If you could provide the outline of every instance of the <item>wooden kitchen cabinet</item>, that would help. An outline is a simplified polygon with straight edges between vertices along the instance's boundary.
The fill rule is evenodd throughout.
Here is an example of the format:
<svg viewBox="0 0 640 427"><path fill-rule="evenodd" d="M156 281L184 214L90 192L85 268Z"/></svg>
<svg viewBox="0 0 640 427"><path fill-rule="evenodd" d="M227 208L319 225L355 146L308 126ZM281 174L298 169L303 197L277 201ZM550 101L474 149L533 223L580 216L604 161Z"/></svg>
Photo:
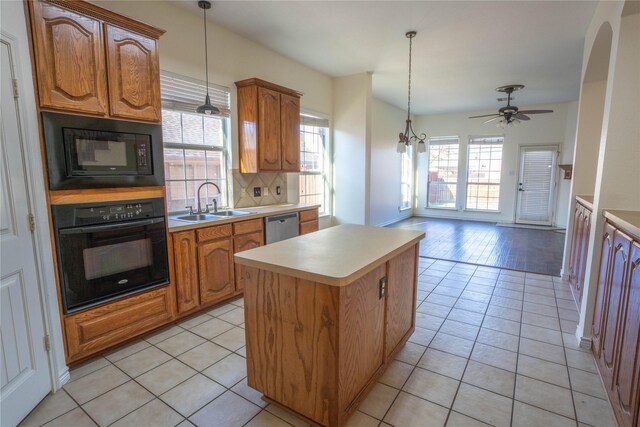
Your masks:
<svg viewBox="0 0 640 427"><path fill-rule="evenodd" d="M178 313L189 312L200 305L199 290L199 282L197 260L197 250L195 233L192 229L191 231L180 232L172 234L173 244L174 264L177 300L177 309Z"/></svg>
<svg viewBox="0 0 640 427"><path fill-rule="evenodd" d="M619 425L623 427L639 426L640 393L640 232L624 220L620 220L615 215L605 211L606 222L603 234L602 253L592 329L592 350ZM640 219L640 212L631 214Z"/></svg>
<svg viewBox="0 0 640 427"><path fill-rule="evenodd" d="M587 255L590 233L592 211L592 207L581 198L577 198L574 213L573 230L570 248L569 279L571 286L572 292L578 305L582 300L584 281L586 270Z"/></svg>
<svg viewBox="0 0 640 427"><path fill-rule="evenodd" d="M313 209L306 210L299 212L299 235L302 235L317 231L318 231L319 227L318 212L318 207Z"/></svg>
<svg viewBox="0 0 640 427"><path fill-rule="evenodd" d="M300 138L300 99L301 93L281 86L258 79L253 78L235 83L237 87L239 135L240 167L240 173L253 173L267 171L300 172L299 150Z"/></svg>
<svg viewBox="0 0 640 427"><path fill-rule="evenodd" d="M233 242L231 238L227 238L202 244L198 246L198 267L200 290L200 299L202 304L219 301L232 295L235 290L233 259Z"/></svg>
<svg viewBox="0 0 640 427"><path fill-rule="evenodd" d="M100 20L57 5L41 1L29 1L31 14L36 76L38 84L38 97L41 108L48 108L100 115L107 115L107 86L103 38Z"/></svg>
<svg viewBox="0 0 640 427"><path fill-rule="evenodd" d="M161 103L159 81L159 59L156 39L140 35L121 28L106 24L107 58L107 65L109 88L110 112L111 116L119 118L141 120L156 122L161 120Z"/></svg>
<svg viewBox="0 0 640 427"><path fill-rule="evenodd" d="M201 308L210 306L236 295L241 294L245 284L233 259L234 253L250 249L264 245L263 218L254 219L172 233L175 280L178 314L190 314Z"/></svg>
<svg viewBox="0 0 640 427"><path fill-rule="evenodd" d="M73 0L36 0L27 2L29 6L39 105L41 109L153 122L159 122L161 118L157 40L164 31L114 13L88 2Z"/></svg>
<svg viewBox="0 0 640 427"><path fill-rule="evenodd" d="M386 288L387 306L387 312L385 354L387 358L397 351L400 344L405 342L415 323L415 313L413 309L416 299L414 279L417 275L417 254L415 246L392 259L388 263Z"/></svg>

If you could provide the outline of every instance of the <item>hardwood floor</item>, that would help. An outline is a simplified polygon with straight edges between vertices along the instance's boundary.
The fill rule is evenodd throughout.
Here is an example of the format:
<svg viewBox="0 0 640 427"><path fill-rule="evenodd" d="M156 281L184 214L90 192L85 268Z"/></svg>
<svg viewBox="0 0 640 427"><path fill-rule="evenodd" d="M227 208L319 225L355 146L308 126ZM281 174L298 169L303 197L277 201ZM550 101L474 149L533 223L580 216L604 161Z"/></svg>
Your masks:
<svg viewBox="0 0 640 427"><path fill-rule="evenodd" d="M420 243L420 256L529 272L555 276L559 276L562 265L563 248L565 236L563 232L533 229L502 227L498 227L494 223L417 217L413 217L391 225L390 227L411 228L426 231L426 238Z"/></svg>

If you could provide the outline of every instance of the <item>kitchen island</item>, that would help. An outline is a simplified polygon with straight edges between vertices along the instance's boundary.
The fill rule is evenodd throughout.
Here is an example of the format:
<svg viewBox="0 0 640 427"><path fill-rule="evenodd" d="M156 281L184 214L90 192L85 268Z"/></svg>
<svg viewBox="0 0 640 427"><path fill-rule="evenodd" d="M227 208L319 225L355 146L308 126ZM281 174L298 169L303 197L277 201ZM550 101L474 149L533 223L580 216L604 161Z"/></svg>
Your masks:
<svg viewBox="0 0 640 427"><path fill-rule="evenodd" d="M245 321L248 381L249 386L263 393L265 400L276 404L314 423L331 427L344 425L358 405L414 331L417 273L419 242L425 235L420 231L352 225L340 225L331 228L235 254L235 263L240 264L245 286Z"/></svg>

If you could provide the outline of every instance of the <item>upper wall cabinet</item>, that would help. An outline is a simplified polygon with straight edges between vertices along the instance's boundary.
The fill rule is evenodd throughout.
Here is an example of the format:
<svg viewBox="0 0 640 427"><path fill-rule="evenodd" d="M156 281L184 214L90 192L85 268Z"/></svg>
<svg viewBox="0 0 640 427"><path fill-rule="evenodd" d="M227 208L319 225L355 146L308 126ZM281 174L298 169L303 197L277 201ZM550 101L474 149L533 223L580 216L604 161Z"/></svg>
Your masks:
<svg viewBox="0 0 640 427"><path fill-rule="evenodd" d="M238 108L240 167L240 173L253 173L266 171L300 172L300 98L302 94L296 91L258 79L254 78L235 83L238 89Z"/></svg>
<svg viewBox="0 0 640 427"><path fill-rule="evenodd" d="M107 85L105 67L104 46L100 21L45 2L35 1L29 3L32 9L34 27L33 31L40 106L44 108L51 108L93 114L105 115L107 111Z"/></svg>
<svg viewBox="0 0 640 427"><path fill-rule="evenodd" d="M127 18L83 1L57 0L37 0L28 2L30 8L39 103L41 108L84 114L156 122L160 121L161 114L159 84L159 68L157 40L163 31Z"/></svg>

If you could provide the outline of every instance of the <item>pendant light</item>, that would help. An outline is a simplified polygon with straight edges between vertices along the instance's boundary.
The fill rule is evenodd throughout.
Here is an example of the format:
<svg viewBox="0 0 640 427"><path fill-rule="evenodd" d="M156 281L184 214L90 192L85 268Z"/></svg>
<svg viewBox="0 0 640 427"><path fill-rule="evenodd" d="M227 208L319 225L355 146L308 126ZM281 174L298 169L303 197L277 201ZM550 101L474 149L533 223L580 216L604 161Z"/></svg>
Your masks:
<svg viewBox="0 0 640 427"><path fill-rule="evenodd" d="M211 1L202 0L198 2L198 6L203 9L204 21L204 34L205 56L206 82L206 94L205 103L197 108L196 111L197 113L209 115L216 115L220 114L220 110L216 107L211 104L210 100L208 78L208 59L207 36L207 28L206 11L211 8Z"/></svg>
<svg viewBox="0 0 640 427"><path fill-rule="evenodd" d="M408 97L407 118L404 133L399 133L399 140L397 144L397 153L405 153L407 149L412 143L417 141L417 150L419 153L426 152L426 147L425 142L426 136L423 132L419 137L415 133L413 129L410 117L411 95L411 81L412 39L416 36L417 32L415 31L410 31L405 34L408 39L409 37L409 62L408 85Z"/></svg>

